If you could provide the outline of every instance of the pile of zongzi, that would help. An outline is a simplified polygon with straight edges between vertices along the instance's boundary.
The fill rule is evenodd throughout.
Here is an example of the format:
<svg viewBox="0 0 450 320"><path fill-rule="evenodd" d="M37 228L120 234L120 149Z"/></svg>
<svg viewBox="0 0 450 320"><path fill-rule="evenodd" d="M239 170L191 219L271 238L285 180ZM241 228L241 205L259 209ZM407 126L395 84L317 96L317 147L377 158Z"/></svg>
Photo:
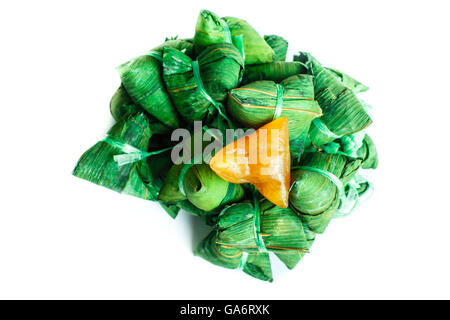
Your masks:
<svg viewBox="0 0 450 320"><path fill-rule="evenodd" d="M211 233L195 248L195 254L219 266L241 270L258 279L272 281L270 251L291 270L308 253L317 234L323 233L332 219L350 214L372 190L372 185L361 172L378 167L378 158L374 143L364 130L371 124L370 107L356 95L367 90L366 86L338 70L325 67L309 53L300 52L290 61L286 61L288 42L278 35L261 36L246 20L232 17L221 18L210 11L201 10L197 22L194 37L189 39L166 39L161 45L117 67L121 83L111 100L110 111L116 121L105 137L82 155L72 173L76 176L116 191L160 203L170 216L175 218L181 209L200 218L211 227Z"/></svg>

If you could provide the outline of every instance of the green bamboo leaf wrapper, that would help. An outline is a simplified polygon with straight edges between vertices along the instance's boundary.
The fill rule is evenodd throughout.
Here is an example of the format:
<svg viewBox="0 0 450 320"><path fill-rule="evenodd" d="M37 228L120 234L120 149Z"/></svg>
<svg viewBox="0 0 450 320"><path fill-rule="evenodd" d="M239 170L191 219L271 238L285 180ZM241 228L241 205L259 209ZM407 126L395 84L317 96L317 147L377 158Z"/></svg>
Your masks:
<svg viewBox="0 0 450 320"><path fill-rule="evenodd" d="M336 74L325 68L314 58L310 54L300 52L294 59L310 66L310 71L314 78L314 85L315 97L322 109L323 113L321 119L332 133L339 136L347 135L358 132L366 128L372 121L366 110L353 91L337 78ZM312 143L317 146L330 142L336 138L323 132L313 125L310 131L310 138Z"/></svg>
<svg viewBox="0 0 450 320"><path fill-rule="evenodd" d="M172 203L179 201L185 200L186 196L182 194L179 188L178 181L180 173L184 165L173 165L170 169L165 180L164 184L161 189L158 199L163 202Z"/></svg>
<svg viewBox="0 0 450 320"><path fill-rule="evenodd" d="M237 269L241 267L242 271L255 278L265 281L273 282L269 253L256 253L258 252L246 253L239 249L231 247L217 245L217 232L213 231L199 244L194 253L206 260L216 265L230 269ZM243 259L247 253L248 256L243 263Z"/></svg>
<svg viewBox="0 0 450 320"><path fill-rule="evenodd" d="M265 34L264 39L269 46L273 49L275 54L274 57L274 61L285 61L288 48L288 42L283 38L279 36L275 35L266 35Z"/></svg>
<svg viewBox="0 0 450 320"><path fill-rule="evenodd" d="M289 134L292 153L296 154L300 153L305 139L305 130L309 127L312 120L321 115L321 110L318 103L314 99L314 90L312 77L309 75L297 75L288 78L282 81L283 93L282 109L280 117L289 117ZM276 84L272 81L257 81L230 91L228 101L228 109L235 119L245 126L256 129L273 120L276 108L277 98L277 89Z"/></svg>
<svg viewBox="0 0 450 320"><path fill-rule="evenodd" d="M244 41L245 63L247 65L255 64L268 63L274 61L275 54L273 50L258 33L253 27L244 20L238 18L232 17L224 17L224 19L228 25L233 36L244 35Z"/></svg>
<svg viewBox="0 0 450 320"><path fill-rule="evenodd" d="M239 80L242 76L244 68L244 62L238 50L233 45L227 44L220 44L207 47L197 58L204 87L207 92L215 101L222 102L224 101L229 90L237 87Z"/></svg>
<svg viewBox="0 0 450 320"><path fill-rule="evenodd" d="M172 48L165 48L163 57L164 75L164 79L168 90L177 109L184 119L190 121L203 119L209 113L214 112L213 104L203 95L194 76L192 65L192 60L186 55L179 51ZM230 44L219 44L210 46L204 50L198 58L200 72L204 87L207 93L215 100L219 102L224 100L229 89L236 88L243 69L243 63L242 58L236 48Z"/></svg>
<svg viewBox="0 0 450 320"><path fill-rule="evenodd" d="M360 82L356 80L348 75L336 69L331 68L327 68L331 73L335 75L339 81L341 81L344 85L350 89L356 94L358 93L367 91L369 88Z"/></svg>
<svg viewBox="0 0 450 320"><path fill-rule="evenodd" d="M189 131L189 136L185 137L182 141L177 144L172 151L172 159L173 163L178 164L182 163L185 164L191 164L191 165L203 163L209 163L210 159L213 157L215 148L211 148L210 144L216 141L211 134L207 126L204 126L200 128L194 128L190 133ZM220 141L216 147L220 149L223 145L224 141ZM197 145L200 140L201 144Z"/></svg>
<svg viewBox="0 0 450 320"><path fill-rule="evenodd" d="M159 200L168 203L175 203L186 199L201 211L194 210L196 215L200 215L207 214L217 208L224 205L241 200L244 195L244 191L241 185L231 183L224 180L214 173L207 164L199 164L190 168L186 174L183 182L186 195L183 195L179 189L178 183L181 170L184 165L175 165L170 169L167 177L159 195ZM188 211L193 211L185 204L181 206L188 207Z"/></svg>
<svg viewBox="0 0 450 320"><path fill-rule="evenodd" d="M114 94L110 102L110 110L111 114L116 121L120 120L123 117L132 115L144 111L137 105L136 105L126 91L122 84Z"/></svg>
<svg viewBox="0 0 450 320"><path fill-rule="evenodd" d="M303 224L295 212L288 208L280 208L265 200L261 202L261 234L263 238L265 246L269 251L277 252L286 250L293 251L308 252L309 245L303 230ZM254 228L254 214L255 210L253 204L244 202L231 205L223 210L220 214L217 226L219 233L217 244L225 246L234 247L251 252L258 251L256 244Z"/></svg>
<svg viewBox="0 0 450 320"><path fill-rule="evenodd" d="M216 228L199 246L196 252L207 260L219 265L230 268L236 268L242 251L248 252L249 257L253 254L265 254L258 251L256 244L254 218L255 209L251 203L244 202L242 203L236 203L225 208L218 217ZM300 260L303 254L307 253L312 243L314 236L306 235L304 227L301 221L295 212L288 208L281 208L274 205L267 201L261 201L261 233L266 249L275 253L291 268ZM222 254L224 250L228 250L228 256L236 255L236 259L230 261L223 258ZM261 272L254 274L247 272L249 274L260 279ZM270 282L272 279L271 274L266 271L264 274L270 275ZM260 266L259 270L263 270ZM270 267L268 263L265 264Z"/></svg>
<svg viewBox="0 0 450 320"><path fill-rule="evenodd" d="M305 252L298 251L294 251L290 250L292 251L277 251L275 254L286 266L289 269L293 269L307 253ZM315 233L311 232L306 224L303 223L302 226L303 226L303 230L306 240L306 248L309 250L314 242L316 236Z"/></svg>
<svg viewBox="0 0 450 320"><path fill-rule="evenodd" d="M126 91L126 89L121 85L114 94L110 102L110 111L114 119L118 121L122 118L131 116L139 113L146 112L141 107L133 102L131 98ZM158 120L147 113L146 115L149 121L149 124L152 134L162 134L167 133L171 130L158 121Z"/></svg>
<svg viewBox="0 0 450 320"><path fill-rule="evenodd" d="M147 162L143 161L119 166L113 159L114 155L124 154L120 149L104 141L100 141L82 155L73 171L73 175L118 192L128 194L148 200L156 200L160 188L159 181L152 181L151 171ZM130 145L141 150L147 150L149 140L152 135L147 118L143 113L141 113L127 118L123 118L118 122L108 131L108 135L117 140ZM145 184L143 180L148 181Z"/></svg>
<svg viewBox="0 0 450 320"><path fill-rule="evenodd" d="M316 233L323 233L328 225L339 206L340 202L338 191L336 185L326 177L318 173L303 169L298 169L291 172L291 180L293 185L291 189L289 201L291 206L298 212L300 217L310 230ZM352 159L341 155L329 154L318 152L307 154L303 159L302 165L319 169L330 172L340 179L345 186L353 177L361 165L362 159Z"/></svg>
<svg viewBox="0 0 450 320"><path fill-rule="evenodd" d="M244 20L232 17L221 18L210 11L204 10L199 13L194 37L190 39L171 38L146 53L119 66L121 84L112 97L109 106L111 114L116 121L105 138L83 153L73 171L73 175L115 191L148 200L158 201L172 219L182 210L196 216L213 229L198 245L193 253L218 266L238 270L263 281L273 281L270 252L284 263L287 268L293 269L309 251L317 235L324 232L332 219L348 215L372 193L373 186L359 169L375 169L378 165L378 154L374 143L364 130L371 122L371 107L355 95L368 90L367 86L339 70L322 66L310 53L299 52L292 62L285 62L289 43L279 35L262 36ZM215 152L229 141L229 128L257 129L279 117L288 117L291 160L291 183L288 208L277 207L265 198L251 184L233 184L219 177L207 164ZM177 143L171 139L171 130L183 129L178 137L183 142ZM200 127L194 120L202 120Z"/></svg>
<svg viewBox="0 0 450 320"><path fill-rule="evenodd" d="M215 209L210 211L206 211L199 208L187 200L183 200L176 203L177 206L181 209L193 215L198 216L205 219L205 223L206 222L208 217L216 215L219 213L219 209Z"/></svg>
<svg viewBox="0 0 450 320"><path fill-rule="evenodd" d="M305 73L306 69L301 63L297 62L290 62L279 61L270 63L262 64L258 64L246 66L243 79L241 84L244 85L255 81L262 80L271 80L279 83L280 82L288 77L302 73Z"/></svg>
<svg viewBox="0 0 450 320"><path fill-rule="evenodd" d="M367 151L363 152L363 159L362 168L365 169L376 169L378 165L378 154L374 143L370 136L366 134L364 139L363 142L363 148Z"/></svg>
<svg viewBox="0 0 450 320"><path fill-rule="evenodd" d="M144 110L153 116L166 126L173 128L178 128L179 124L178 115L173 105L163 83L161 62L151 55L142 55L119 66L117 69L120 75L122 83L128 94L136 104L140 105Z"/></svg>
<svg viewBox="0 0 450 320"><path fill-rule="evenodd" d="M210 168L208 164L200 164L192 167L185 176L184 185L187 199L193 204L204 211L210 211L222 205L238 201L242 199L245 194L241 185L231 183L221 178Z"/></svg>
<svg viewBox="0 0 450 320"><path fill-rule="evenodd" d="M164 48L166 47L170 47L175 49L181 51L190 57L194 57L194 48L193 39L178 39L174 38L176 39L166 39L166 41L162 44L152 49L151 51L161 52L162 53Z"/></svg>
<svg viewBox="0 0 450 320"><path fill-rule="evenodd" d="M226 40L226 27L224 27L223 20L227 23L232 36L238 36L243 35L245 58L245 64L255 64L272 62L275 54L273 50L257 32L245 21L237 18L227 17L221 19L215 14L207 10L202 10L199 15L196 26L194 41L194 46L197 54L203 51L205 47L215 44L228 42Z"/></svg>
<svg viewBox="0 0 450 320"><path fill-rule="evenodd" d="M173 218L176 218L178 214L181 209L180 207L174 204L168 204L160 202L161 207Z"/></svg>
<svg viewBox="0 0 450 320"><path fill-rule="evenodd" d="M203 51L206 47L214 44L227 43L225 27L223 22L221 18L212 12L207 10L201 10L197 20L194 38L194 48L196 53L198 54Z"/></svg>

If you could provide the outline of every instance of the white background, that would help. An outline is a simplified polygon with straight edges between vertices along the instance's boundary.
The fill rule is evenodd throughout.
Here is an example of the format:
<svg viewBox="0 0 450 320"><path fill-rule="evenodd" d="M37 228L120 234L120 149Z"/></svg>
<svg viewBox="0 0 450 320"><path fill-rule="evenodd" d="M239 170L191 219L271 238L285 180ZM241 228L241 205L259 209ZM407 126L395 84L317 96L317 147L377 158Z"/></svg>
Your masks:
<svg viewBox="0 0 450 320"><path fill-rule="evenodd" d="M0 218L0 298L182 298L265 299L334 298L450 298L449 173L449 64L449 1L128 1L4 1L0 6L0 91L1 95ZM267 283L253 279L243 273L217 267L191 254L193 247L208 231L185 212L173 221L157 204L116 193L71 176L71 171L81 153L100 139L113 122L108 110L109 99L120 83L115 66L159 44L168 36L191 37L198 13L203 7L223 16L230 15L244 18L262 34L279 34L289 40L291 49L309 51L325 65L341 69L372 88L363 98L374 106L374 122L369 130L381 154L374 196L349 218L334 221L323 236L318 237L309 255L291 272L274 260L274 283Z"/></svg>

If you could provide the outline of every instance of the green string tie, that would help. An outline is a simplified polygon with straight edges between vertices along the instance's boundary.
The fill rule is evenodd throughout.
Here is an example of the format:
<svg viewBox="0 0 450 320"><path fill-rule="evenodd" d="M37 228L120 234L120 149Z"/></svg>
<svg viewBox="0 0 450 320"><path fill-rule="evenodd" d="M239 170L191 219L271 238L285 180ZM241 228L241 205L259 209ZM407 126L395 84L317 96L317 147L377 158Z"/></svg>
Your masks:
<svg viewBox="0 0 450 320"><path fill-rule="evenodd" d="M267 252L267 249L264 243L264 241L261 235L261 209L260 204L258 198L258 194L257 190L253 187L252 186L252 191L254 203L254 235L257 248L259 252Z"/></svg>
<svg viewBox="0 0 450 320"><path fill-rule="evenodd" d="M247 262L248 258L248 252L243 251L241 255L241 257L239 263L237 267L237 270L243 270L243 269L245 266Z"/></svg>
<svg viewBox="0 0 450 320"><path fill-rule="evenodd" d="M193 61L192 62L192 67L195 81L196 81L198 88L203 96L213 105L218 112L220 116L222 116L227 122L230 127L230 128L234 128L234 126L230 119L227 117L223 111L223 107L221 103L215 101L206 91L203 85L203 82L200 75L199 65L197 60Z"/></svg>
<svg viewBox="0 0 450 320"><path fill-rule="evenodd" d="M283 86L279 84L276 84L277 91L277 95L276 104L273 117L273 120L279 118L282 112L283 98Z"/></svg>
<svg viewBox="0 0 450 320"><path fill-rule="evenodd" d="M102 140L110 145L119 149L124 153L122 154L114 155L114 161L120 166L132 163L137 162L146 158L153 155L159 154L172 149L172 147L167 148L160 150L151 152L147 152L134 147L134 146L122 142L108 135L107 137Z"/></svg>

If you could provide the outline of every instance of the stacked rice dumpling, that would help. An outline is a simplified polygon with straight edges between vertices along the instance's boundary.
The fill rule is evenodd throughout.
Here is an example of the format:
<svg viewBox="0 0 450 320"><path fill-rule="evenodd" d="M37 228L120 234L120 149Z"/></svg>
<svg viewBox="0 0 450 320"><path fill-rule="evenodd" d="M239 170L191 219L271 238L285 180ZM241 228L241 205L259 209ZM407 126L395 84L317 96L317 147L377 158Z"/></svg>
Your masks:
<svg viewBox="0 0 450 320"><path fill-rule="evenodd" d="M340 179L344 185L352 178L361 164L361 160L349 160L345 156L320 153L311 153L302 161L303 168L293 171L292 182L293 182L290 194L290 201L291 205L299 214L302 220L308 227L312 231L316 233L323 233L331 220L340 203L339 192L335 182L327 176L315 171L311 171L309 167L321 170L330 173Z"/></svg>
<svg viewBox="0 0 450 320"><path fill-rule="evenodd" d="M375 169L378 162L378 155L372 141L368 135L365 135L362 143L357 148L352 156L346 154L342 152L325 153L319 152L306 153L302 158L301 166L294 170L291 177L292 181L290 195L290 204L299 214L304 223L308 226L310 230L316 233L323 233L331 220L335 215L336 211L345 206L344 202L347 193L345 186L349 185L352 181L360 168ZM363 189L358 192L362 194L369 185L364 181L360 181Z"/></svg>
<svg viewBox="0 0 450 320"><path fill-rule="evenodd" d="M168 47L164 48L163 62L164 70L164 78L167 88L178 111L184 119L188 121L201 120L208 114L214 113L215 109L214 103L211 98L219 103L224 100L228 91L237 86L243 70L244 63L240 54L236 48L230 44L223 43L209 46L197 58L198 63L199 75L196 73L194 61L185 54L173 48Z"/></svg>
<svg viewBox="0 0 450 320"><path fill-rule="evenodd" d="M342 82L345 86L352 90L355 94L366 91L369 89L368 87L356 80L344 73L336 69L330 68L325 68L328 70L334 75L336 76L338 80Z"/></svg>
<svg viewBox="0 0 450 320"><path fill-rule="evenodd" d="M272 281L272 274L270 268L270 261L267 252L274 252L289 268L293 268L308 251L313 241L313 237L305 231L301 220L291 209L278 207L267 201L258 202L254 203L237 203L226 208L219 214L215 230L201 242L195 253L216 264L229 268L241 267L243 271L257 278L265 280ZM255 232L255 224L258 224L256 228L259 232ZM255 215L259 218L255 221Z"/></svg>
<svg viewBox="0 0 450 320"><path fill-rule="evenodd" d="M311 128L310 135L311 142L316 146L320 146L342 136L352 134L364 130L372 121L362 103L356 96L354 92L346 84L351 83L347 77L345 84L337 73L324 67L313 57L308 53L300 52L294 59L303 63L308 66L308 70L314 77L314 88L315 96L323 111L323 115L319 121L315 121Z"/></svg>
<svg viewBox="0 0 450 320"><path fill-rule="evenodd" d="M116 121L119 121L123 117L132 115L139 112L143 111L140 106L136 105L126 91L122 84L114 94L110 102L110 110L111 114Z"/></svg>
<svg viewBox="0 0 450 320"><path fill-rule="evenodd" d="M361 154L360 152L363 161L362 164L362 168L365 169L376 169L378 165L378 154L375 145L373 141L370 137L369 135L365 134L361 148Z"/></svg>
<svg viewBox="0 0 450 320"><path fill-rule="evenodd" d="M166 41L162 44L158 46L151 50L151 51L156 52L162 52L165 47L168 47L173 48L184 53L189 56L192 57L194 56L194 50L193 39L177 39L177 37L170 39L166 39Z"/></svg>
<svg viewBox="0 0 450 320"><path fill-rule="evenodd" d="M300 157L305 141L303 133L308 130L312 120L323 115L318 103L314 98L314 90L313 79L312 75L300 74L284 79L278 86L275 82L265 80L257 81L230 91L228 102L228 110L242 125L253 128L257 128L271 121L278 116L289 118L289 135L291 146L291 152L296 157Z"/></svg>
<svg viewBox="0 0 450 320"><path fill-rule="evenodd" d="M202 52L205 47L213 44L222 43L233 43L233 37L243 36L243 50L245 53L245 65L273 62L275 55L274 51L264 39L244 20L232 17L226 17L222 19L210 11L202 10L198 18L194 38L194 46L197 53Z"/></svg>
<svg viewBox="0 0 450 320"><path fill-rule="evenodd" d="M144 160L119 166L113 157L125 154L134 149L148 151L149 140L152 135L147 117L142 112L127 118L123 118L119 121L109 130L108 135L105 139L97 143L83 154L79 160L73 172L74 175L81 178L121 193L127 194L142 198L146 200L156 200L161 186L161 181L153 176L151 168L148 163Z"/></svg>
<svg viewBox="0 0 450 320"><path fill-rule="evenodd" d="M159 120L163 124L172 128L179 128L178 114L172 104L162 79L162 73L161 58L156 54L149 53L133 59L126 63L121 65L117 68L121 78L122 84L129 96L135 103L139 105L147 112Z"/></svg>
<svg viewBox="0 0 450 320"><path fill-rule="evenodd" d="M200 243L194 253L206 260L214 264L225 268L242 270L242 271L255 278L265 281L273 281L272 272L269 254L266 252L253 252L249 253L236 247L217 244L219 232L215 232L213 231Z"/></svg>
<svg viewBox="0 0 450 320"><path fill-rule="evenodd" d="M138 105L133 102L131 98L128 94L123 86L121 85L114 94L110 102L110 111L114 119L118 121L123 118L126 118L139 113L145 113L143 109ZM149 121L150 131L151 129L152 134L162 134L170 132L170 128L164 125L155 118L150 115L151 114L146 114Z"/></svg>
<svg viewBox="0 0 450 320"><path fill-rule="evenodd" d="M175 203L179 201L187 200L197 207L205 212L209 212L223 205L241 200L245 194L242 186L224 180L214 173L207 164L198 164L200 165L189 166L185 172L183 170L184 165L174 165L170 170L164 185L159 196L159 200L168 203ZM180 174L182 179L180 182ZM180 183L182 189L180 191Z"/></svg>
<svg viewBox="0 0 450 320"><path fill-rule="evenodd" d="M323 233L334 218L344 217L354 211L373 192L373 185L365 176L364 171L378 167L378 154L374 143L365 130L373 122L369 114L371 107L356 95L369 89L365 85L337 69L325 67L307 52L301 52L292 59L287 59L288 43L283 37L276 35L261 36L246 20L232 17L222 18L211 11L201 10L192 38L169 38L151 50L119 66L120 84L111 99L109 108L115 123L104 138L82 154L73 171L76 176L115 191L158 202L172 219L183 211L196 216L211 229L209 235L195 248L195 254L216 265L230 269L241 270L252 277L265 281L273 281L271 256L275 256L292 270L311 249L317 235Z"/></svg>
<svg viewBox="0 0 450 320"><path fill-rule="evenodd" d="M274 61L285 61L288 48L288 42L283 38L279 36L275 35L267 35L263 37L265 38L264 39L267 43L274 51Z"/></svg>

